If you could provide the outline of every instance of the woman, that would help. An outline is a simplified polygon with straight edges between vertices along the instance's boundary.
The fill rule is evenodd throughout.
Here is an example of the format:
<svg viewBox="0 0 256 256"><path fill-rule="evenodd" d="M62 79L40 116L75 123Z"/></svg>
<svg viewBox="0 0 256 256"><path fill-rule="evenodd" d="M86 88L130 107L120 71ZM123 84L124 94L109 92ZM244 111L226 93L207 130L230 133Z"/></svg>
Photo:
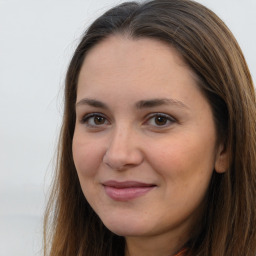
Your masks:
<svg viewBox="0 0 256 256"><path fill-rule="evenodd" d="M66 78L64 119L61 133L57 173L45 219L45 255L80 255L93 256L98 255L135 256L140 255L251 256L256 254L256 236L255 221L256 149L255 92L250 74L238 44L229 30L215 14L200 4L186 0L157 0L140 4L133 2L121 4L105 13L89 27L76 50L70 64Z"/></svg>

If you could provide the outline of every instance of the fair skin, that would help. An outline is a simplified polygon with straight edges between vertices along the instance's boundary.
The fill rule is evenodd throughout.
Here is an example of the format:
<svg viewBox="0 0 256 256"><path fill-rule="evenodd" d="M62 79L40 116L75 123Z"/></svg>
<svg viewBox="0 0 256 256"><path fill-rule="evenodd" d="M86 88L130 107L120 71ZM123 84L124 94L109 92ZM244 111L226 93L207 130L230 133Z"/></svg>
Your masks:
<svg viewBox="0 0 256 256"><path fill-rule="evenodd" d="M112 36L91 49L84 61L78 80L76 111L77 116L73 141L73 157L83 192L87 200L106 226L113 232L126 238L126 256L169 256L177 252L196 230L201 215L203 203L214 168L219 172L223 172L225 155L221 145L216 145L217 137L211 109L207 101L198 88L192 72L179 56L174 49L153 39L131 39L120 36Z"/></svg>

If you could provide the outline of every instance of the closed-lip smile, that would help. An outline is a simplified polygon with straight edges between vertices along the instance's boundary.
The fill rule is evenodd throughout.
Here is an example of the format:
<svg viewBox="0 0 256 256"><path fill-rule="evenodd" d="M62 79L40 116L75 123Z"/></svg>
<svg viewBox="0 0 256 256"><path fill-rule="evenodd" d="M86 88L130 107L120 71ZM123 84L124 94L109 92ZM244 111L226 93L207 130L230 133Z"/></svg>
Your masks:
<svg viewBox="0 0 256 256"><path fill-rule="evenodd" d="M110 181L103 182L102 184L104 188L107 195L112 199L116 201L128 201L144 195L157 186L155 184L151 184L135 181L121 181L123 182L112 180L108 180Z"/></svg>

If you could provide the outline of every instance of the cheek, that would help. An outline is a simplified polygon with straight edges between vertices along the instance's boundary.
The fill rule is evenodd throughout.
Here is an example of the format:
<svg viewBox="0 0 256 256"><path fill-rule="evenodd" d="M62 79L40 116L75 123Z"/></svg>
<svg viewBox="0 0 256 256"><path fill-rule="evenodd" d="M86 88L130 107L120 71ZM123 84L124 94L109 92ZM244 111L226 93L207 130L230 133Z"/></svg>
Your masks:
<svg viewBox="0 0 256 256"><path fill-rule="evenodd" d="M151 159L151 164L154 168L154 169L162 178L165 190L164 197L163 197L166 202L173 202L170 204L167 203L167 212L174 212L174 214L170 217L179 219L182 216L188 216L198 211L201 207L209 186L213 171L213 161L214 163L213 151L201 146L194 140L190 141L186 139L186 143L181 143L182 139L178 142L174 142L170 145L166 144L164 149L155 148L155 152L157 152Z"/></svg>
<svg viewBox="0 0 256 256"><path fill-rule="evenodd" d="M99 146L101 144L98 144L88 138L84 138L75 133L74 135L72 149L74 162L79 176L83 176L90 177L95 175L99 166L101 163L104 152L103 148Z"/></svg>
<svg viewBox="0 0 256 256"><path fill-rule="evenodd" d="M151 152L154 151L150 158L151 164L158 173L165 179L169 182L173 182L176 184L181 184L185 186L195 186L203 182L208 183L213 171L214 167L214 143L208 139L208 143L200 137L194 136L184 136L184 133L183 136L175 136L175 138L170 138L170 140L166 140L154 145L148 146L151 150Z"/></svg>

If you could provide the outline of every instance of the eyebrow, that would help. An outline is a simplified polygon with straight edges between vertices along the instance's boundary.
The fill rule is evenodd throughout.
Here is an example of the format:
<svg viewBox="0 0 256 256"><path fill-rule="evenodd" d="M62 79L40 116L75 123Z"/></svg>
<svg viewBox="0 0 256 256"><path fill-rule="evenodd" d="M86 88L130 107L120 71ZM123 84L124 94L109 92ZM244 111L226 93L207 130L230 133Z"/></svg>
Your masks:
<svg viewBox="0 0 256 256"><path fill-rule="evenodd" d="M179 108L181 108L190 109L182 102L174 99L164 98L155 98L157 99L142 100L137 102L135 105L137 109L150 108L151 108L164 105L173 105ZM76 103L76 107L83 105L88 105L93 107L105 109L109 109L107 105L104 103L100 101L93 99L85 98Z"/></svg>
<svg viewBox="0 0 256 256"><path fill-rule="evenodd" d="M157 99L143 100L142 100L136 103L136 108L140 109L145 108L150 108L165 105L172 105L176 106L180 108L184 108L189 109L183 102L173 99L165 98L160 98L162 99L155 98Z"/></svg>
<svg viewBox="0 0 256 256"><path fill-rule="evenodd" d="M108 109L107 105L104 103L100 101L93 99L85 98L76 103L76 107L79 106L83 105L87 105L98 108L107 109Z"/></svg>

